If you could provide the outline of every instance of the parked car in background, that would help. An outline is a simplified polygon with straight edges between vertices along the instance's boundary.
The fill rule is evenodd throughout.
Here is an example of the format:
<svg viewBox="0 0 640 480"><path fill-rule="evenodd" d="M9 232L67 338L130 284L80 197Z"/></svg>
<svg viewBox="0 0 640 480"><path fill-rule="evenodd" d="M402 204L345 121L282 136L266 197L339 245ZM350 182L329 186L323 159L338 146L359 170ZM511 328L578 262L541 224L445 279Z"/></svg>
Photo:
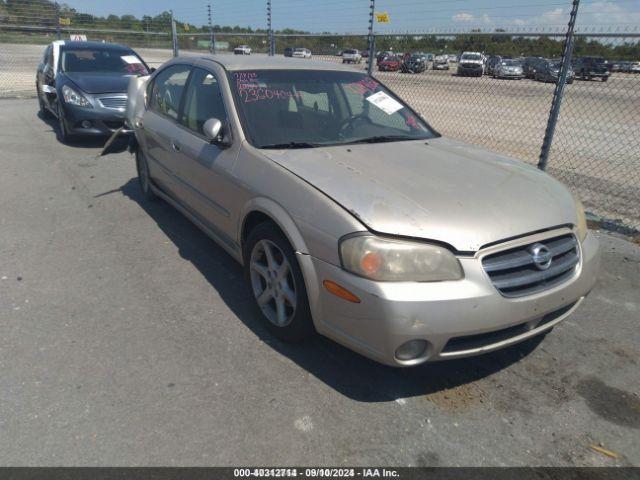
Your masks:
<svg viewBox="0 0 640 480"><path fill-rule="evenodd" d="M377 66L379 71L396 71L400 70L402 65L404 61L403 58L395 55L386 56L383 60L379 62Z"/></svg>
<svg viewBox="0 0 640 480"><path fill-rule="evenodd" d="M491 55L486 58L485 67L485 74L490 76L494 75L495 69L499 64L502 60L502 57L498 55Z"/></svg>
<svg viewBox="0 0 640 480"><path fill-rule="evenodd" d="M124 126L125 111L129 80L132 76L149 75L149 68L136 52L129 47L108 43L55 41L46 47L36 73L36 89L40 112L43 117L56 117L58 124L58 133L60 141L65 142L79 136L107 136Z"/></svg>
<svg viewBox="0 0 640 480"><path fill-rule="evenodd" d="M522 65L520 61L512 59L502 59L498 64L493 67L493 78L510 79L520 79L524 78L524 75Z"/></svg>
<svg viewBox="0 0 640 480"><path fill-rule="evenodd" d="M605 60L601 57L579 57L574 60L573 67L576 77L582 80L590 80L596 78L600 78L604 83L608 80L610 73Z"/></svg>
<svg viewBox="0 0 640 480"><path fill-rule="evenodd" d="M449 70L449 59L447 55L436 55L434 58L432 65L432 69L435 70Z"/></svg>
<svg viewBox="0 0 640 480"><path fill-rule="evenodd" d="M240 45L234 48L234 54L237 55L250 55L251 53L251 48L247 45Z"/></svg>
<svg viewBox="0 0 640 480"><path fill-rule="evenodd" d="M457 74L460 76L473 76L482 77L484 70L484 64L482 54L478 52L463 52L460 58L457 69Z"/></svg>
<svg viewBox="0 0 640 480"><path fill-rule="evenodd" d="M630 62L629 69L628 71L631 73L640 73L640 62L636 61L634 62Z"/></svg>
<svg viewBox="0 0 640 480"><path fill-rule="evenodd" d="M427 68L427 62L425 56L413 54L407 59L405 59L401 66L401 71L405 73L419 73L424 72Z"/></svg>
<svg viewBox="0 0 640 480"><path fill-rule="evenodd" d="M525 78L529 78L533 79L536 71L542 63L546 61L543 57L525 57L522 62L523 71Z"/></svg>
<svg viewBox="0 0 640 480"><path fill-rule="evenodd" d="M381 51L376 53L376 65L386 57L395 55L393 51Z"/></svg>
<svg viewBox="0 0 640 480"><path fill-rule="evenodd" d="M369 56L369 52L368 50L364 50L360 52L363 59L364 58L368 58Z"/></svg>
<svg viewBox="0 0 640 480"><path fill-rule="evenodd" d="M455 54L448 54L448 56L450 63L457 63L459 59L457 55Z"/></svg>
<svg viewBox="0 0 640 480"><path fill-rule="evenodd" d="M133 79L128 117L135 130L135 157L143 203L160 197L179 210L241 264L252 308L269 333L285 341L299 341L318 332L376 361L398 367L487 353L549 332L578 308L595 283L599 264L598 239L587 228L583 208L564 185L535 167L438 134L396 94L364 73L332 62L293 62L282 57L198 56L183 56L167 62L153 76ZM162 268L152 275L171 274ZM354 111L353 104L369 106Z"/></svg>
<svg viewBox="0 0 640 480"><path fill-rule="evenodd" d="M535 80L543 82L548 82L557 83L559 78L561 62L560 60L547 60L538 65L534 77ZM575 76L573 69L569 68L566 82L569 84L573 83Z"/></svg>
<svg viewBox="0 0 640 480"><path fill-rule="evenodd" d="M295 48L292 54L293 57L298 58L304 58L306 59L311 58L312 55L310 50L306 48Z"/></svg>
<svg viewBox="0 0 640 480"><path fill-rule="evenodd" d="M293 56L294 48L292 47L286 47L283 53L285 57L291 57Z"/></svg>
<svg viewBox="0 0 640 480"><path fill-rule="evenodd" d="M356 49L347 49L343 51L342 58L342 63L361 63L362 57L361 53Z"/></svg>

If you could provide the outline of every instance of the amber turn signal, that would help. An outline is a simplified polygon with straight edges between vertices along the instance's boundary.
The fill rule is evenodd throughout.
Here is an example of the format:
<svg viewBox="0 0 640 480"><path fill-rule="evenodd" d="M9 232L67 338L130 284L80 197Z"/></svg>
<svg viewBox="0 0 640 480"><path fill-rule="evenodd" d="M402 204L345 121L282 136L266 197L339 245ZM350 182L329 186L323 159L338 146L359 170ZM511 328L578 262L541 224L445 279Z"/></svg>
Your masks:
<svg viewBox="0 0 640 480"><path fill-rule="evenodd" d="M346 289L338 284L332 281L328 280L324 280L323 283L324 287L331 293L343 299L353 303L360 303L361 301L357 296L350 292Z"/></svg>

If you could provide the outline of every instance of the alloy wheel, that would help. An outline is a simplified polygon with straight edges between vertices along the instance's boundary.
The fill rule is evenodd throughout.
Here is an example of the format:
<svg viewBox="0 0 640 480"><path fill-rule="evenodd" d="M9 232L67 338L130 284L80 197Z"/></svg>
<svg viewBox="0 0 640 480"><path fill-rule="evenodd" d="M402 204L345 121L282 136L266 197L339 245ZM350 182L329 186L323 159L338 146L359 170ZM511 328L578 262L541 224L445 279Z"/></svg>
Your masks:
<svg viewBox="0 0 640 480"><path fill-rule="evenodd" d="M257 303L265 316L271 323L279 327L287 326L295 316L297 303L296 287L292 269L285 255L276 244L265 238L255 244L251 253L249 267L252 290Z"/></svg>

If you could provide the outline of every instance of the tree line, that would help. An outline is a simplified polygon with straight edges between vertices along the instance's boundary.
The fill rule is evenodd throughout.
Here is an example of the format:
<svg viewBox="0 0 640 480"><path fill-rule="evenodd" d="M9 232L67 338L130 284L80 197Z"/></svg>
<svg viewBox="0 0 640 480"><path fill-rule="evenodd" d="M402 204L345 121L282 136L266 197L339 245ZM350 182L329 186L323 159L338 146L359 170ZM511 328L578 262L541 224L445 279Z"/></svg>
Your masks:
<svg viewBox="0 0 640 480"><path fill-rule="evenodd" d="M101 36L107 40L113 40L107 34L90 34L92 30L105 30L126 31L130 34L120 41L127 40L139 45L146 41L143 33L171 33L171 13L166 11L154 16L115 15L99 16L81 12L63 3L58 6L51 0L0 0L0 24L47 27L53 29L57 27L58 17L65 28L76 33L87 32L92 39ZM514 57L525 56L560 57L562 50L563 36L513 37L498 29L495 35L460 34L452 35L418 35L414 34L400 35L385 35L376 37L376 49L403 52L451 53L458 54L464 51L476 51ZM276 51L280 53L287 47L306 47L316 54L335 54L346 48L367 49L367 36L352 36L332 35L328 32L315 36L307 36L309 32L288 28L276 31ZM607 40L601 41L584 37L576 37L574 41L574 56L597 55L613 60L640 60L640 47L638 40L613 42ZM224 34L217 38L229 44L230 49L239 44L248 44L256 51L266 51L266 30L247 26L213 25L213 31ZM175 18L182 48L202 48L208 37L188 34L209 33L209 25L197 25ZM235 34L257 34L254 36L240 36Z"/></svg>

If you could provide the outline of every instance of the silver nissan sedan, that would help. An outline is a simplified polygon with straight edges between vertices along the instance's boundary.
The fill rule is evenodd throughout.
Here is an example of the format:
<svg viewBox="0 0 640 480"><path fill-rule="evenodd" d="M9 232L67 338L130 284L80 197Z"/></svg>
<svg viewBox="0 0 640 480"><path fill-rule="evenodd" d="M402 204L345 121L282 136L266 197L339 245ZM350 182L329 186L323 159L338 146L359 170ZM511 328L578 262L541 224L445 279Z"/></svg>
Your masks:
<svg viewBox="0 0 640 480"><path fill-rule="evenodd" d="M443 137L381 82L349 67L331 63L270 57L207 56L179 57L167 63L150 76L133 78L129 87L128 122L135 132L135 153L141 191L149 201L160 197L178 209L242 264L257 315L277 338L294 342L318 332L374 360L393 366L409 366L431 361L459 358L491 351L546 333L576 310L593 286L599 266L598 241L587 229L582 206L562 184L534 167L481 148Z"/></svg>

